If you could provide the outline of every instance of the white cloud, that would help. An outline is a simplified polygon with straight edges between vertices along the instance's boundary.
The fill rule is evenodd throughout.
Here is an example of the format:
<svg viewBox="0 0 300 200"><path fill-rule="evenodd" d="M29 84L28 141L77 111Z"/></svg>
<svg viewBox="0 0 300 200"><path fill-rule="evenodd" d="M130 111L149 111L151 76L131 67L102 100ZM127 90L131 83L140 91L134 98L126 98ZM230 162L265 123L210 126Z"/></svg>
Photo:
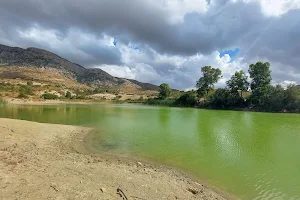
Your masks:
<svg viewBox="0 0 300 200"><path fill-rule="evenodd" d="M99 68L107 72L111 75L117 77L132 79L135 79L136 75L136 70L131 68L127 66L109 65L99 65L101 66L96 66L94 67Z"/></svg>
<svg viewBox="0 0 300 200"><path fill-rule="evenodd" d="M279 83L274 83L273 85L279 84L280 85L284 88L286 89L289 85L294 84L296 84L296 82L294 81L285 80Z"/></svg>
<svg viewBox="0 0 300 200"><path fill-rule="evenodd" d="M300 0L243 0L246 2L259 2L261 5L262 11L265 15L270 16L279 16L289 11L289 10L298 9L300 8Z"/></svg>
<svg viewBox="0 0 300 200"><path fill-rule="evenodd" d="M141 63L139 63L132 67L125 66L109 65L105 65L97 66L97 68L99 68L105 71L114 76L119 77L131 79L136 79L136 80L148 83L159 83L160 76L153 68L153 67L147 64Z"/></svg>
<svg viewBox="0 0 300 200"><path fill-rule="evenodd" d="M150 51L147 47L145 50L141 49L137 50L132 49L129 45L120 44L123 59L125 66L106 65L98 66L98 67L115 76L133 79L144 82L148 82L158 84L165 82L171 85L171 87L179 89L186 89L195 88L196 81L202 76L201 67L208 65L213 66L211 67L222 69L223 77L216 85L216 87L224 87L227 81L235 71L244 70L247 74L248 64L243 62L243 58L239 58L234 60L227 54L226 54L220 58L220 52L215 51L208 55L204 55L199 53L191 56L177 56L158 53L152 49ZM165 65L170 67L162 71L162 69ZM151 52L151 54L144 53L146 52ZM138 62L142 60L145 62Z"/></svg>

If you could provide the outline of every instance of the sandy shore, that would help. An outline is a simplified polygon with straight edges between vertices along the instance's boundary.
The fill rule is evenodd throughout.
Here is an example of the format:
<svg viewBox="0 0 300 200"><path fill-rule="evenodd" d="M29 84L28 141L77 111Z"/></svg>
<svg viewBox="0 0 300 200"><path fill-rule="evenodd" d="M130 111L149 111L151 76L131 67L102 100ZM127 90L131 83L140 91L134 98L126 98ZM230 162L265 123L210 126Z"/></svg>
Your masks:
<svg viewBox="0 0 300 200"><path fill-rule="evenodd" d="M128 199L132 200L149 199L226 199L219 194L194 181L186 176L174 170L163 167L155 166L139 162L126 160L100 155L93 155L88 153L84 144L84 137L92 130L87 128L72 126L48 124L44 124L33 122L0 118L0 199L114 199Z"/></svg>
<svg viewBox="0 0 300 200"><path fill-rule="evenodd" d="M49 105L66 104L102 104L109 103L104 101L102 102L98 102L90 100L84 100L72 101L68 100L64 101L60 100L49 100L37 99L33 100L29 99L8 98L3 99L8 103L10 104L21 105Z"/></svg>

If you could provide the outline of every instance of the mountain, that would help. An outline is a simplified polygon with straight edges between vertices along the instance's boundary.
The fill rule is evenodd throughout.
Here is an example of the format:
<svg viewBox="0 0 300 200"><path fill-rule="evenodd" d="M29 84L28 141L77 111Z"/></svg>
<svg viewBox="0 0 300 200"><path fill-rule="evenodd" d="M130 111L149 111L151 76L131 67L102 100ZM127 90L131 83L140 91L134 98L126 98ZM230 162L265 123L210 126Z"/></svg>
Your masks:
<svg viewBox="0 0 300 200"><path fill-rule="evenodd" d="M0 66L3 70L0 70L0 78L5 79L20 79L51 82L53 79L50 77L55 77L56 82L62 83L67 81L74 83L76 82L93 88L100 87L114 87L120 90L123 88L134 88L137 90L153 90L157 91L159 87L155 85L147 83L142 83L138 81L129 79L114 77L102 70L97 68L85 68L82 66L71 62L51 52L42 49L34 48L29 48L25 49L17 47L11 47L0 44ZM51 73L54 76L50 76Z"/></svg>

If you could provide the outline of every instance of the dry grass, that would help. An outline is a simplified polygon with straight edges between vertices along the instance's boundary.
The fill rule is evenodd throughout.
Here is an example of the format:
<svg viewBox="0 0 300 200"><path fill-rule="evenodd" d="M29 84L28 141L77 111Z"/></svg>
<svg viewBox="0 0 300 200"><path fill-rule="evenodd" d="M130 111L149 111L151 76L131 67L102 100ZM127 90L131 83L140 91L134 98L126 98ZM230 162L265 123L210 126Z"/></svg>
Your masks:
<svg viewBox="0 0 300 200"><path fill-rule="evenodd" d="M63 86L68 88L89 89L88 85L81 84L74 80L72 80L62 75L57 69L49 68L24 67L15 66L11 66L9 67L0 67L0 82L8 82L12 84L26 84L27 81L33 81L35 86L36 85L58 85Z"/></svg>

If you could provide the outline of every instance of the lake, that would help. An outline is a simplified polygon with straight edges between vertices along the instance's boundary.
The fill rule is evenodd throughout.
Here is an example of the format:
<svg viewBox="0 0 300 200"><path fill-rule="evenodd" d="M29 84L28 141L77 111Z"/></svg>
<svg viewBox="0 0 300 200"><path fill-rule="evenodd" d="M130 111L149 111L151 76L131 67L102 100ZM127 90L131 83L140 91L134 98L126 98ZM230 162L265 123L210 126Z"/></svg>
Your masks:
<svg viewBox="0 0 300 200"><path fill-rule="evenodd" d="M232 111L208 110L185 108L154 107L137 105L114 105L108 104L86 105L47 105L39 106L11 105L0 105L0 117L19 119L41 122L76 125L95 127L96 131L91 138L91 144L97 151L132 157L138 157L178 168L206 182L242 199L300 199L300 114L282 114Z"/></svg>

